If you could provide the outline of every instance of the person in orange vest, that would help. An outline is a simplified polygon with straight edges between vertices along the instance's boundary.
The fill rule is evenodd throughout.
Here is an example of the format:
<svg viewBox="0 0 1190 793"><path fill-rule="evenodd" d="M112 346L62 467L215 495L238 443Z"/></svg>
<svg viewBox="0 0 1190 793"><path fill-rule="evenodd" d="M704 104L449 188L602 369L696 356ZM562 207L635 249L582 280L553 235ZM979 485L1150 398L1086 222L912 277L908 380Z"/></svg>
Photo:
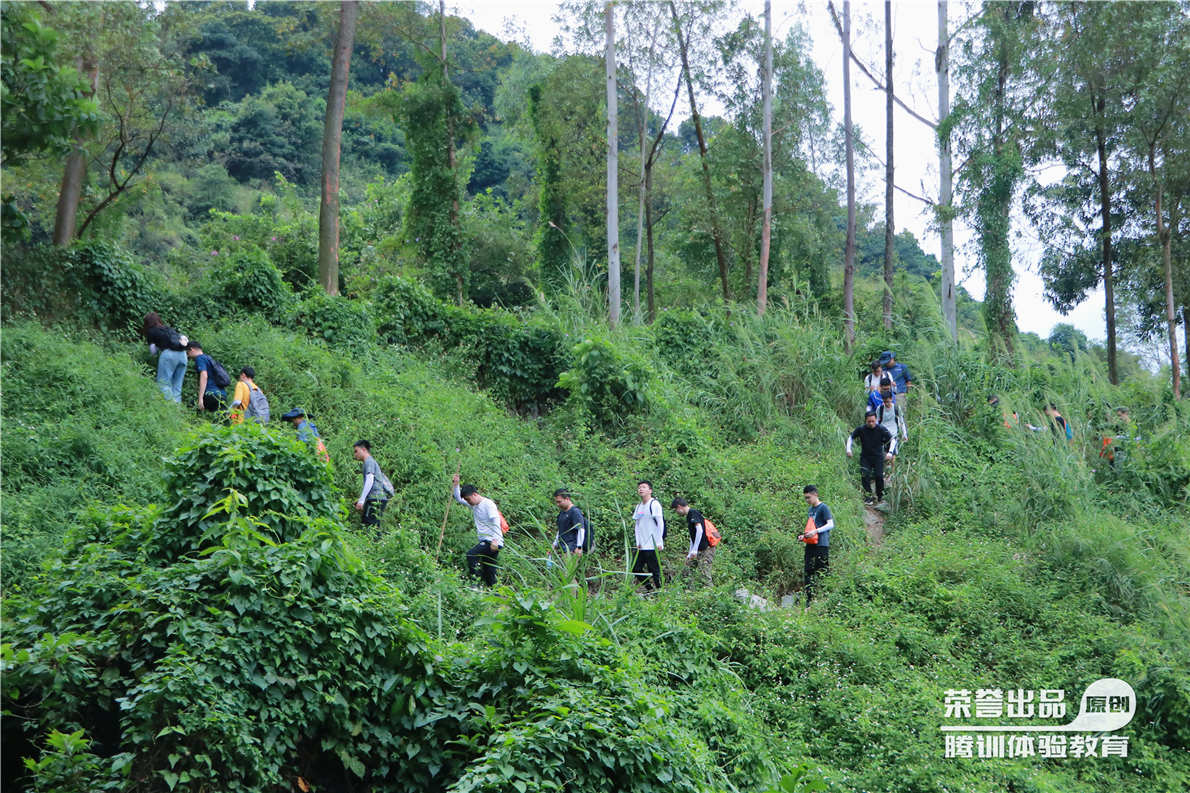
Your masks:
<svg viewBox="0 0 1190 793"><path fill-rule="evenodd" d="M811 604L817 577L828 572L829 557L830 532L834 527L833 515L827 505L820 500L817 488L813 485L806 485L803 490L804 499L808 507L806 530L796 538L805 544L804 565L804 589L806 596L806 607Z"/></svg>

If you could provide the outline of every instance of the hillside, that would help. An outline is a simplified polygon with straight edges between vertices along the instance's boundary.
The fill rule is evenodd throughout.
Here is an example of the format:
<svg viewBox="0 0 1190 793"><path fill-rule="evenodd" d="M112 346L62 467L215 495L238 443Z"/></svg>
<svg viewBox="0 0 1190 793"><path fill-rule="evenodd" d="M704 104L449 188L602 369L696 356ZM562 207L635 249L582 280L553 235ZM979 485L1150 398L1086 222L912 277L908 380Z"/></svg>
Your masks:
<svg viewBox="0 0 1190 793"><path fill-rule="evenodd" d="M284 790L767 790L786 774L789 788L867 791L1179 791L1189 783L1190 695L1187 525L1188 441L1157 380L1107 387L1090 357L1043 357L1015 371L989 369L974 351L953 352L931 332L870 342L899 350L919 380L910 400L909 440L892 478L886 536L878 548L867 543L857 475L842 453L843 435L859 421L861 355L848 357L808 304L754 315L666 311L654 325L610 330L573 309L581 291L523 315L441 304L415 284L392 280L372 301L273 293L235 293L234 283L271 283L250 268L209 288L225 295L219 320L204 314L209 297L174 294L128 262L120 291L94 276L40 311L44 326L11 300L20 267L7 268L4 378L5 782L29 784L18 758L34 757L38 790ZM1064 689L1071 697L1099 677L1122 677L1138 692L1128 758L946 760L940 728L948 688ZM277 420L266 431L220 427L160 399L143 345L125 330L146 305L161 306L231 370L251 362L277 414L300 404L314 415L333 459L324 471ZM680 492L724 529L711 589L678 580L643 600L623 576L637 478L650 478L664 503ZM466 585L462 555L475 536L465 509L451 508L440 558L434 556L454 467L498 501L511 524L498 590L489 595ZM774 601L801 588L802 485L814 482L836 515L830 575L813 607L756 612L731 597L741 585ZM576 572L545 567L557 487L570 486L597 530L598 550ZM360 481L350 444L364 436L396 488L378 541L367 537L349 509ZM1040 401L1053 398L1077 430L1074 443L1002 426L1002 415L984 403L988 392L1034 423ZM1130 407L1139 436L1111 470L1099 463L1096 428L1118 404ZM681 568L682 540L666 543L665 570ZM72 253L61 277L92 261Z"/></svg>

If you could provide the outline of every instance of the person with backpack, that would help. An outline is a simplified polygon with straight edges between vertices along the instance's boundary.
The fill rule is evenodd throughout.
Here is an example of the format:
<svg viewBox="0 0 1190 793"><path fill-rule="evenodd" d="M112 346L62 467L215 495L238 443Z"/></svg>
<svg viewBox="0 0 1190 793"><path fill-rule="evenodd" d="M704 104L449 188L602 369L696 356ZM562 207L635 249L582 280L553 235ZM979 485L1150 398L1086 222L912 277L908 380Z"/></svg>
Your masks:
<svg viewBox="0 0 1190 793"><path fill-rule="evenodd" d="M580 556L591 548L592 538L587 520L579 508L574 505L571 494L564 488L558 488L553 495L554 501L559 511L557 518L557 533L551 551L556 550L561 546L563 552Z"/></svg>
<svg viewBox="0 0 1190 793"><path fill-rule="evenodd" d="M267 424L270 418L270 410L268 400L254 381L255 372L253 367L245 366L241 370L236 384L231 407L230 419L233 424L242 423L246 418L261 424Z"/></svg>
<svg viewBox="0 0 1190 793"><path fill-rule="evenodd" d="M820 500L816 485L806 485L803 490L804 499L808 507L808 514L805 530L796 538L805 544L804 563L804 587L807 608L812 600L816 580L819 575L828 572L829 562L829 542L830 532L834 527L833 516L828 506Z"/></svg>
<svg viewBox="0 0 1190 793"><path fill-rule="evenodd" d="M297 431L298 440L314 447L318 455L325 463L330 463L329 454L312 420L312 416L308 415L302 408L295 408L282 415L282 420L292 422Z"/></svg>
<svg viewBox="0 0 1190 793"><path fill-rule="evenodd" d="M395 490L388 478L384 475L375 459L370 452L370 442L366 440L358 440L353 446L353 457L362 462L363 486L359 497L354 505L355 510L361 513L361 525L366 528L370 526L377 537L380 533L380 519L390 499L394 495Z"/></svg>
<svg viewBox="0 0 1190 793"><path fill-rule="evenodd" d="M895 400L899 409L903 412L906 408L907 392L913 381L912 375L907 366L898 362L895 353L891 351L882 352L881 360L885 371L892 379L894 383Z"/></svg>
<svg viewBox="0 0 1190 793"><path fill-rule="evenodd" d="M1057 436L1064 437L1068 441L1073 441L1073 432L1072 428L1058 410L1055 404L1051 402L1047 404L1044 412L1051 419L1051 428Z"/></svg>
<svg viewBox="0 0 1190 793"><path fill-rule="evenodd" d="M178 404L182 402L182 391L185 374L188 364L187 346L189 339L171 327L167 327L156 312L149 312L144 316L142 333L148 344L150 353L158 357L156 381L164 396Z"/></svg>
<svg viewBox="0 0 1190 793"><path fill-rule="evenodd" d="M665 527L663 510L659 501L653 497L651 481L641 479L638 483L637 491L640 500L633 512L635 543L635 557L632 572L638 580L643 580L647 591L661 587L661 570L657 552L664 549ZM648 580L650 573L653 579Z"/></svg>
<svg viewBox="0 0 1190 793"><path fill-rule="evenodd" d="M480 495L477 488L470 484L460 486L460 476L456 472L452 481L452 494L455 500L471 509L479 542L466 553L468 572L470 576L477 577L490 588L497 583L498 555L504 544L503 520L495 501Z"/></svg>
<svg viewBox="0 0 1190 793"><path fill-rule="evenodd" d="M884 500L884 462L893 458L897 450L896 438L885 428L877 423L877 414L873 411L867 411L865 418L865 423L859 426L847 437L845 446L847 458L853 457L852 443L857 439L861 445L860 464L862 485L865 492L865 504L882 504ZM872 485L875 481L876 498L872 498ZM888 451L885 451L885 444L890 444Z"/></svg>
<svg viewBox="0 0 1190 793"><path fill-rule="evenodd" d="M712 585L712 566L718 541L718 533L710 522L706 520L699 510L691 508L685 498L675 497L670 506L686 519L690 540L690 544L686 558L686 566L682 574L686 576L695 564L708 586Z"/></svg>
<svg viewBox="0 0 1190 793"><path fill-rule="evenodd" d="M895 404L892 393L882 395L882 403L876 411L877 415L877 423L889 431L890 435L895 438L899 436L900 444L907 440L907 432L902 410ZM888 454L890 444L886 444L884 450ZM895 453L890 461L895 463Z"/></svg>
<svg viewBox="0 0 1190 793"><path fill-rule="evenodd" d="M880 360L871 363L871 373L866 376L864 380L868 398L868 409L876 410L880 405L883 393L892 393L895 386L893 379L883 368Z"/></svg>
<svg viewBox="0 0 1190 793"><path fill-rule="evenodd" d="M187 345L187 354L194 360L198 378L198 397L196 405L199 411L219 412L225 409L227 404L227 394L226 389L230 384L230 379L225 369L213 358L205 353L200 343L191 339Z"/></svg>

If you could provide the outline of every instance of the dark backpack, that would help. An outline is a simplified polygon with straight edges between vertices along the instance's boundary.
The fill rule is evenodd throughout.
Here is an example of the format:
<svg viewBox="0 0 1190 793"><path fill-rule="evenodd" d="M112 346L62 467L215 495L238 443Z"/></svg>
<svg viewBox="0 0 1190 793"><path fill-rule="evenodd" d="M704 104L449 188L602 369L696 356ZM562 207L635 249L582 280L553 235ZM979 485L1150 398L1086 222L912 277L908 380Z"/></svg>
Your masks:
<svg viewBox="0 0 1190 793"><path fill-rule="evenodd" d="M188 338L172 327L166 327L165 330L168 337L169 350L177 351L185 350L188 343Z"/></svg>
<svg viewBox="0 0 1190 793"><path fill-rule="evenodd" d="M231 383L230 377L224 367L216 360L212 357L208 356L210 360L211 364L210 378L213 385L220 389L226 389Z"/></svg>
<svg viewBox="0 0 1190 793"><path fill-rule="evenodd" d="M582 550L585 554L591 552L594 546L594 535L590 520L585 514L584 517L584 538Z"/></svg>

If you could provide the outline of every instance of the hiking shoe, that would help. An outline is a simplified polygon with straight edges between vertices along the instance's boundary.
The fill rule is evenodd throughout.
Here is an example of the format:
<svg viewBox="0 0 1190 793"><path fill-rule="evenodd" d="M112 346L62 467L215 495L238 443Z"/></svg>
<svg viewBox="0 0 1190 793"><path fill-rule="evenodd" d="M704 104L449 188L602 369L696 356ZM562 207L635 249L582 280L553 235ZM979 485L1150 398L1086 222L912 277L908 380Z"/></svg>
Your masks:
<svg viewBox="0 0 1190 793"><path fill-rule="evenodd" d="M865 496L863 501L865 505L871 505L875 503L874 497L870 496Z"/></svg>
<svg viewBox="0 0 1190 793"><path fill-rule="evenodd" d="M887 501L882 499L874 505L878 509L886 510L890 508Z"/></svg>

